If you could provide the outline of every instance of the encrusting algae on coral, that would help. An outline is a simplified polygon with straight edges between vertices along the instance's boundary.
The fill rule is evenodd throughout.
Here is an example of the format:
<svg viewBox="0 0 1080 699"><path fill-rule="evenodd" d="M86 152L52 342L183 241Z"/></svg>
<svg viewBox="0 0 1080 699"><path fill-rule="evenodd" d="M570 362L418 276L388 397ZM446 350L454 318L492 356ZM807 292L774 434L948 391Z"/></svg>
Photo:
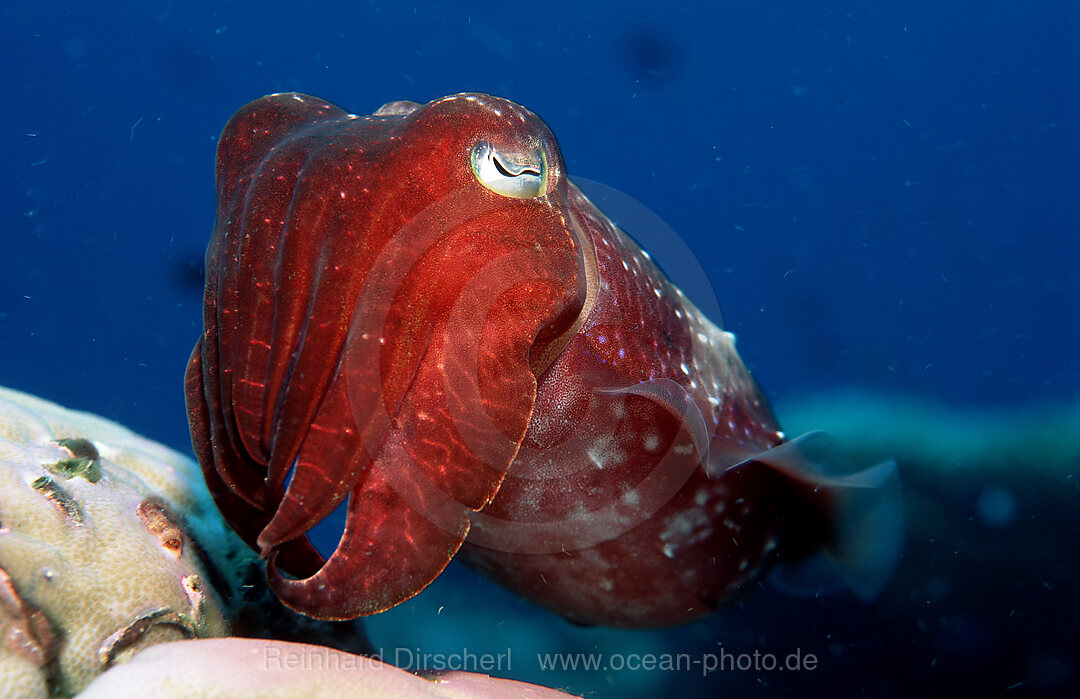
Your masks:
<svg viewBox="0 0 1080 699"><path fill-rule="evenodd" d="M229 615L215 589L236 590L243 558L251 558L242 543L222 526L194 462L100 417L68 410L20 392L0 388L0 685L8 696L69 696L82 690L94 677L143 648L168 641L229 635Z"/></svg>

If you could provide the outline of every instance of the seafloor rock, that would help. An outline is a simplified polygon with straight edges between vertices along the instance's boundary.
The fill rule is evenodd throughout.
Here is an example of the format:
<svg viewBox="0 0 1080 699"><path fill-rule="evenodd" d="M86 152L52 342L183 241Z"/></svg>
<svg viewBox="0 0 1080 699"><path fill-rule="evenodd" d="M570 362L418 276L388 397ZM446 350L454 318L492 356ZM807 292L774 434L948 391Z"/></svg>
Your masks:
<svg viewBox="0 0 1080 699"><path fill-rule="evenodd" d="M849 683L864 682L876 696L894 696L913 686L963 689L968 696L988 696L1018 690L1029 695L1076 696L1080 634L1080 431L1080 402L1019 406L947 406L918 398L852 392L816 395L812 400L781 406L786 428L796 431L809 426L830 431L848 448L854 463L869 463L889 457L896 459L904 492L906 537L903 555L892 580L873 608L874 624L864 627L839 621L829 627L834 639L860 639L843 655Z"/></svg>
<svg viewBox="0 0 1080 699"><path fill-rule="evenodd" d="M186 641L157 646L141 652L130 661L103 674L81 695L79 699L118 699L122 698L189 699L255 696L270 699L321 697L353 697L407 699L414 697L447 697L482 699L557 699L572 696L552 689L471 672L446 672L425 679L372 658L344 653L324 647L276 641L230 638Z"/></svg>
<svg viewBox="0 0 1080 699"><path fill-rule="evenodd" d="M141 649L161 642L226 635L229 631L228 615L215 588L236 590L250 555L240 541L222 526L194 462L100 417L68 410L22 393L0 387L0 684L6 696L70 695L81 690L99 673Z"/></svg>

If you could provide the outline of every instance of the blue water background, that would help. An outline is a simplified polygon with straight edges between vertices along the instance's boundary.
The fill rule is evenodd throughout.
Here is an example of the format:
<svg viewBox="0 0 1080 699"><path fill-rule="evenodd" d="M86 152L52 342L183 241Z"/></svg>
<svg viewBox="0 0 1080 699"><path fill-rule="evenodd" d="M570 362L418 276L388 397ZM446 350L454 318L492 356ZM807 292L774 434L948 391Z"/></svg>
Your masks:
<svg viewBox="0 0 1080 699"><path fill-rule="evenodd" d="M519 101L544 118L558 138L570 173L612 186L655 211L681 236L709 277L744 358L774 401L841 387L924 396L958 406L980 407L1074 401L1079 396L1080 258L1080 10L1074 2L955 1L810 3L787 1L675 5L623 2L526 3L208 2L5 3L0 13L0 64L5 104L0 117L0 383L111 417L178 449L189 450L180 376L201 324L201 260L214 215L213 161L216 136L236 108L265 93L295 90L317 95L357 113L369 113L391 99L426 101L457 91L487 91ZM416 645L440 632L459 645L515 620L496 610L473 628L446 624L411 629ZM522 626L559 644L566 624L493 592L485 593L526 618ZM678 636L618 635L620 646L663 648ZM455 570L448 599L469 606L470 572ZM683 692L721 691L722 677L699 683L683 678ZM720 627L694 626L695 644Z"/></svg>

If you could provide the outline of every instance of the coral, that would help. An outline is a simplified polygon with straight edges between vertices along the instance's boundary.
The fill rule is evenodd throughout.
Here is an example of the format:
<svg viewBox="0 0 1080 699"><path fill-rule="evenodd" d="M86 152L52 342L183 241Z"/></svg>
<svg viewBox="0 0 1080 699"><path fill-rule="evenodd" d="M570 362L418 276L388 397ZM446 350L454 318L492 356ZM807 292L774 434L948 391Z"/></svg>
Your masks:
<svg viewBox="0 0 1080 699"><path fill-rule="evenodd" d="M316 697L392 697L396 699L415 697L446 697L496 699L564 699L572 695L535 685L468 672L446 672L428 678L420 677L373 658L349 654L318 646L275 641L229 638L185 641L156 646L141 652L130 661L100 676L79 698L86 699L156 696L160 699L173 698L256 696L277 699ZM192 667L199 667L198 674L187 671Z"/></svg>
<svg viewBox="0 0 1080 699"><path fill-rule="evenodd" d="M70 695L83 689L95 676L141 649L160 642L227 635L229 617L215 588L231 590L240 586L244 561L252 558L240 541L222 526L194 462L100 417L68 410L19 392L0 388L0 681L6 696Z"/></svg>

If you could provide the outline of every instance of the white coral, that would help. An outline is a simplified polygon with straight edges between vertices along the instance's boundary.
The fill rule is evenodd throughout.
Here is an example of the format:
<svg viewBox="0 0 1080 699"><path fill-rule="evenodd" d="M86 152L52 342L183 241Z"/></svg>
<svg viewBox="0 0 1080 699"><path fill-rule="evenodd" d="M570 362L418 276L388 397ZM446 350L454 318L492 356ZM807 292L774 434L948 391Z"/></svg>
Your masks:
<svg viewBox="0 0 1080 699"><path fill-rule="evenodd" d="M81 690L99 673L143 647L166 641L227 635L226 615L208 576L212 573L233 577L237 568L223 559L243 556L243 544L223 528L195 462L95 415L76 412L19 392L0 388L0 685L8 696L70 695Z"/></svg>

